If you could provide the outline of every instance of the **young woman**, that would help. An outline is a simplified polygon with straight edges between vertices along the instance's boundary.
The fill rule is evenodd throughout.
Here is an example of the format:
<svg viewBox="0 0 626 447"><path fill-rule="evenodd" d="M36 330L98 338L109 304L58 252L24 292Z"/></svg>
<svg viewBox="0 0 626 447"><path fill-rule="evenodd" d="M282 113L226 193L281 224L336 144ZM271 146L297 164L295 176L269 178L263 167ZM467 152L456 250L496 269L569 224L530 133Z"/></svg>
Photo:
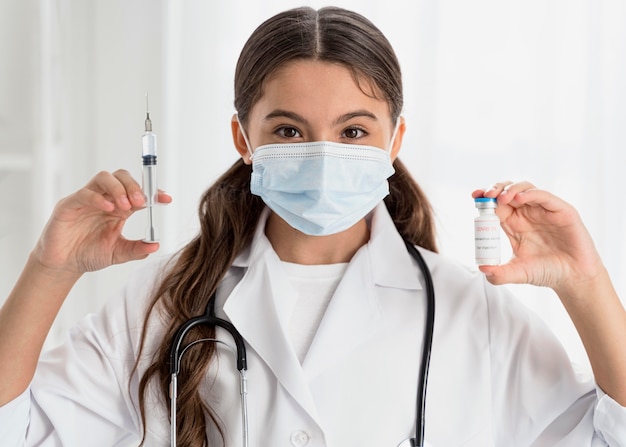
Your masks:
<svg viewBox="0 0 626 447"><path fill-rule="evenodd" d="M260 26L245 44L236 69L233 138L241 157L204 195L200 207L201 233L176 255L151 261L100 313L80 321L63 346L39 357L44 339L69 290L83 273L152 254L159 246L125 239L120 234L126 218L144 205L140 186L126 171L99 174L78 192L60 201L0 314L0 358L12 360L0 366L0 433L4 445L170 445L170 348L180 325L210 309L238 329L247 348L249 433L251 446L409 446L416 429L416 399L426 316L426 278L404 244L418 246L432 276L437 301L426 411L426 446L626 446L626 315L577 211L557 197L528 183L500 183L472 195L497 198L499 219L513 246L514 258L501 266L481 266L481 273L471 271L436 253L432 213L427 199L397 157L404 134L401 73L394 52L383 35L368 20L348 10L298 8L274 16ZM225 329L199 324L184 339L183 346L208 338L188 348L180 364L176 429L179 446L242 446L241 408L233 340ZM576 325L592 363L596 383L579 381L551 332L495 283L527 283L554 288ZM166 203L172 198L162 193L159 200ZM146 293L145 283L159 285Z"/></svg>

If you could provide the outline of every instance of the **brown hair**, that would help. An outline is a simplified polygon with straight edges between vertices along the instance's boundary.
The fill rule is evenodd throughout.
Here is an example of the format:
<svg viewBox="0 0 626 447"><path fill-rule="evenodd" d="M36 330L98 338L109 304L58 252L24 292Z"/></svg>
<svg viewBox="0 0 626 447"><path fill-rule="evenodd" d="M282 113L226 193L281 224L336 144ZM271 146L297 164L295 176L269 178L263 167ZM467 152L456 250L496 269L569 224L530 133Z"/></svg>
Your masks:
<svg viewBox="0 0 626 447"><path fill-rule="evenodd" d="M384 35L369 21L357 13L333 7L316 10L304 7L288 10L267 20L254 31L242 49L235 73L235 106L241 122L245 124L251 109L262 95L264 82L276 69L288 62L299 59L314 59L340 64L351 70L356 80L370 81L389 104L391 118L394 123L401 113L403 102L401 72L395 53ZM250 242L264 205L260 198L250 193L251 167L238 160L202 197L199 209L201 228L199 235L183 248L173 262L155 294L148 311L149 315L158 310L166 325L164 336L151 364L139 382L139 401L145 441L146 419L146 406L149 384L156 380L164 401L169 405L169 354L171 341L178 327L190 318L203 314L208 300L237 256ZM201 395L199 388L214 353L214 343L201 343L190 349L181 363L177 422L178 444L182 447L199 447L207 445L206 434L209 423L223 435L218 419ZM431 207L423 192L400 161L394 161L395 174L390 178L390 195L384 200L400 234L411 243L436 251L435 234ZM215 328L200 327L194 330L186 339L212 338L215 334ZM147 319L143 329L140 353L144 350L148 326Z"/></svg>

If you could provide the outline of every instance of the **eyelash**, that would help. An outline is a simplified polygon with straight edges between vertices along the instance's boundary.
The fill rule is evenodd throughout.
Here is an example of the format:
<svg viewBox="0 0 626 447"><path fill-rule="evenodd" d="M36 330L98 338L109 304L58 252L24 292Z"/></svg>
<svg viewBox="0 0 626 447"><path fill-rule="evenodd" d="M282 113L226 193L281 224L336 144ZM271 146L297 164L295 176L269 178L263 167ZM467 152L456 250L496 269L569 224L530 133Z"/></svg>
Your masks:
<svg viewBox="0 0 626 447"><path fill-rule="evenodd" d="M346 139L354 140L366 137L368 135L367 131L359 126L351 126L343 130L341 134L342 138L348 138ZM281 126L276 129L274 133L280 137L289 139L302 137L302 133L294 126ZM285 133L288 130L293 130L298 135L290 136L286 136ZM346 136L346 133L352 131L357 132L357 136L351 137Z"/></svg>

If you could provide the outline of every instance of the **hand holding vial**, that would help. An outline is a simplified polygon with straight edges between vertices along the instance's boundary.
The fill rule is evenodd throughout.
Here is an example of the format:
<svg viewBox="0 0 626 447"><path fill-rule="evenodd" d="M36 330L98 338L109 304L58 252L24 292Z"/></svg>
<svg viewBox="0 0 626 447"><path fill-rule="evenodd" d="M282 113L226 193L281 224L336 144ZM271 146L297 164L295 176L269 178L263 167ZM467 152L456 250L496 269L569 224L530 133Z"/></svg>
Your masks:
<svg viewBox="0 0 626 447"><path fill-rule="evenodd" d="M576 288L604 274L605 270L591 238L579 215L573 206L549 192L538 189L529 182L501 182L487 189L474 191L472 195L473 199L482 198L496 199L497 205L495 211L504 232L510 241L513 254L511 259L500 265L480 265L479 269L487 275L487 279L494 284L515 283L519 284L524 283L553 288L557 293L562 292L568 294L575 292Z"/></svg>

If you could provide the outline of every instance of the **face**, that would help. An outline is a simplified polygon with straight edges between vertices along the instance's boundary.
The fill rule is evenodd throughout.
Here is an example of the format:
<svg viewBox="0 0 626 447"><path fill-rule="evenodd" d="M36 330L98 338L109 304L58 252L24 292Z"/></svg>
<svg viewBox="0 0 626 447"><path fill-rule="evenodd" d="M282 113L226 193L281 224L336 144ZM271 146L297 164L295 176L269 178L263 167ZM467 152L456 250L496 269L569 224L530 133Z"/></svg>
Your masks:
<svg viewBox="0 0 626 447"><path fill-rule="evenodd" d="M391 119L389 107L385 100L375 98L370 87L363 81L359 87L348 69L340 65L312 60L303 60L289 63L275 72L264 84L263 97L252 107L248 121L247 134L252 150L260 145L320 141L329 141L378 147L384 150L389 149L395 126ZM236 146L246 163L250 163L250 155L236 119L233 119L233 134ZM401 120L391 152L392 160L398 155L404 130L404 124Z"/></svg>

